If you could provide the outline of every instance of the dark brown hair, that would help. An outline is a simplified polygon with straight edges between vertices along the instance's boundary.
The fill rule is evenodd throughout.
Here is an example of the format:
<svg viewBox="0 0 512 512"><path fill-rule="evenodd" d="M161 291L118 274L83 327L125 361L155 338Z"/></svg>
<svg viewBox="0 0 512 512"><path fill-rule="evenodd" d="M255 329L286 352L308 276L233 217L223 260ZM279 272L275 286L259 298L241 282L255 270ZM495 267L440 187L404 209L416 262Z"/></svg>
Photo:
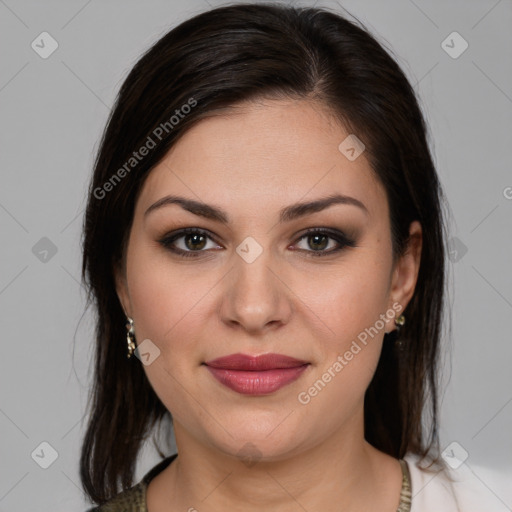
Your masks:
<svg viewBox="0 0 512 512"><path fill-rule="evenodd" d="M93 304L97 313L95 371L88 425L81 452L80 470L83 487L93 502L102 503L132 484L138 453L155 426L172 418L151 387L137 358L126 359L126 318L115 290L114 269L122 261L138 194L148 174L184 132L211 112L256 98L290 98L314 100L326 106L348 129L363 141L372 170L385 188L389 205L393 256L397 259L407 246L409 225L418 219L423 229L423 245L416 291L404 312L407 320L400 333L406 347L398 354L386 335L379 365L365 396L365 439L375 447L399 459L409 451L425 457L438 453L438 353L442 329L445 289L445 236L442 209L442 192L428 146L426 125L414 91L394 58L360 24L324 9L291 7L266 4L247 4L220 7L193 17L167 33L140 58L123 83L101 141L90 186L83 231L82 277L88 289L88 304ZM148 144L149 137L155 145L144 157L135 159L133 152ZM421 425L424 417L430 420L430 426Z"/></svg>

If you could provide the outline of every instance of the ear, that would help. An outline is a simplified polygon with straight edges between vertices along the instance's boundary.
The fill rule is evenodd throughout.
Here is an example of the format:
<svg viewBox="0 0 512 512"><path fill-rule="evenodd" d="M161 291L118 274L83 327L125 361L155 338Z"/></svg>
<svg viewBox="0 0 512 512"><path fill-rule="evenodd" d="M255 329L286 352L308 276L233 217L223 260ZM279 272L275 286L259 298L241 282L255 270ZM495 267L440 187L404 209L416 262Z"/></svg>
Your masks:
<svg viewBox="0 0 512 512"><path fill-rule="evenodd" d="M417 221L413 221L410 226L409 233L409 242L403 254L395 264L391 281L390 296L390 307L395 304L393 308L397 313L397 317L405 310L414 293L417 281L420 265L422 246L422 233L421 224ZM398 310L396 302L400 305L402 309Z"/></svg>
<svg viewBox="0 0 512 512"><path fill-rule="evenodd" d="M125 268L123 263L119 262L114 265L114 277L117 295L124 311L126 316L132 317L131 310L131 304L128 291Z"/></svg>

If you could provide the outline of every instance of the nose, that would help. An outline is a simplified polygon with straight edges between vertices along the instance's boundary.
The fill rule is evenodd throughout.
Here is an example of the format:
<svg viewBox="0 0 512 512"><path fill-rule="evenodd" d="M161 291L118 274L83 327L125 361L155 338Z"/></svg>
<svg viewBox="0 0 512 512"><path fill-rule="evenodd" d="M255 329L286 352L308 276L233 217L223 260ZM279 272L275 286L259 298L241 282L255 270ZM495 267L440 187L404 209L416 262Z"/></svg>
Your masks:
<svg viewBox="0 0 512 512"><path fill-rule="evenodd" d="M249 263L237 255L234 255L234 267L223 280L224 286L220 311L222 321L231 327L242 329L252 334L264 333L270 329L277 328L288 323L292 314L291 293L279 271L276 264L272 264L268 251L264 251L255 261Z"/></svg>

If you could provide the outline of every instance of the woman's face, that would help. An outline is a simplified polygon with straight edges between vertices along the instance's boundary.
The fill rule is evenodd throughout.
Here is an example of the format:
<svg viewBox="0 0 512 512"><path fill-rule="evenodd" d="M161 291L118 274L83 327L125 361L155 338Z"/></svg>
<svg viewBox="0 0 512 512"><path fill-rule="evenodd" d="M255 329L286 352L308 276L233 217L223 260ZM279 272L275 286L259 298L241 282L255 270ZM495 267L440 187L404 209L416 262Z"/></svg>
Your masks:
<svg viewBox="0 0 512 512"><path fill-rule="evenodd" d="M117 275L118 293L127 314L133 319L136 339L142 350L145 372L156 393L173 416L176 433L197 443L233 456L251 450L266 460L277 460L316 446L341 431L356 440L363 437L363 398L379 359L384 333L394 329L394 318L405 308L414 290L422 241L418 223L410 225L418 245L393 266L388 207L384 187L374 178L364 152L358 157L350 138L338 149L349 134L314 102L269 100L239 105L234 113L207 118L188 131L148 176L137 202L126 255L126 268ZM223 369L212 370L206 363L231 354L254 356L271 353L285 355L305 363L301 368L243 371L228 362ZM169 195L192 203L167 202L154 205ZM346 196L345 200L314 204L334 196ZM178 233L187 227L192 233Z"/></svg>

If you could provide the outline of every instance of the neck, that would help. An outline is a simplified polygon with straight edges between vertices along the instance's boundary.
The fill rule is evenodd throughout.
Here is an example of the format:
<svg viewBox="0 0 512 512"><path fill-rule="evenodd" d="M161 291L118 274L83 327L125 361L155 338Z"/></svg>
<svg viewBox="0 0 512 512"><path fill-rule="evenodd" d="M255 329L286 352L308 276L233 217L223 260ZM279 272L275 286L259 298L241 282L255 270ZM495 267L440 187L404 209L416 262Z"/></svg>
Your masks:
<svg viewBox="0 0 512 512"><path fill-rule="evenodd" d="M253 512L264 510L287 512L302 510L344 511L377 510L395 512L398 505L402 479L400 466L397 460L377 450L358 435L362 428L357 428L337 433L321 443L275 460L255 457L244 461L199 442L194 438L175 419L174 426L179 455L169 467L157 476L148 486L147 503L149 512L168 512L172 510L208 510L213 512L231 509Z"/></svg>

